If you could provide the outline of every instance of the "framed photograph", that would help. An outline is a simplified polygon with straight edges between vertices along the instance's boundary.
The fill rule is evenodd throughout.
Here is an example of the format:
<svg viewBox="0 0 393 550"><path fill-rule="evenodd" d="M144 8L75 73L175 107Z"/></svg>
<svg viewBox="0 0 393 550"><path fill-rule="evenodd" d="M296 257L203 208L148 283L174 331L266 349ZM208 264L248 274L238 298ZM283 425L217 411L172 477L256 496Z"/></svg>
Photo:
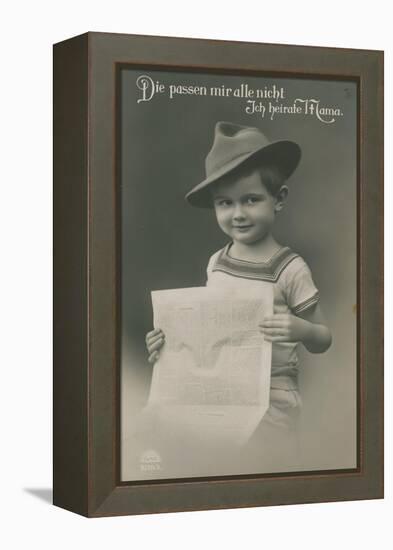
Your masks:
<svg viewBox="0 0 393 550"><path fill-rule="evenodd" d="M98 33L89 33L54 45L54 504L89 517L377 498L383 498L383 52L374 51Z"/></svg>

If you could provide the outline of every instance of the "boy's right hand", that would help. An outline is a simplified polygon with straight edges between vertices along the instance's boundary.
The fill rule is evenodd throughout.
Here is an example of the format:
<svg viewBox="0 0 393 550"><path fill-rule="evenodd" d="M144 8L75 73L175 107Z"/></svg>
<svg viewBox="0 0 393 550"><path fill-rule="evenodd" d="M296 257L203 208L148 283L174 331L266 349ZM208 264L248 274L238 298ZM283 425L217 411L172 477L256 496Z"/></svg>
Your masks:
<svg viewBox="0 0 393 550"><path fill-rule="evenodd" d="M149 355L148 360L150 364L156 362L159 356L159 352L161 348L165 342L165 336L161 329L156 329L149 332L146 336L146 345Z"/></svg>

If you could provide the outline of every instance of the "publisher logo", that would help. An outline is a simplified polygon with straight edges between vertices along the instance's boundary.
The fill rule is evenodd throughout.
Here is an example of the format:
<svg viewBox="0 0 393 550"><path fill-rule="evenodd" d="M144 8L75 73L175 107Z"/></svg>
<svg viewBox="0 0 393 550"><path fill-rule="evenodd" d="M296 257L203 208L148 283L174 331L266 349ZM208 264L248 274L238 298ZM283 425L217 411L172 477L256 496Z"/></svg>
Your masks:
<svg viewBox="0 0 393 550"><path fill-rule="evenodd" d="M150 472L158 471L162 470L161 458L158 452L152 449L150 449L142 453L140 457L140 467L141 471Z"/></svg>

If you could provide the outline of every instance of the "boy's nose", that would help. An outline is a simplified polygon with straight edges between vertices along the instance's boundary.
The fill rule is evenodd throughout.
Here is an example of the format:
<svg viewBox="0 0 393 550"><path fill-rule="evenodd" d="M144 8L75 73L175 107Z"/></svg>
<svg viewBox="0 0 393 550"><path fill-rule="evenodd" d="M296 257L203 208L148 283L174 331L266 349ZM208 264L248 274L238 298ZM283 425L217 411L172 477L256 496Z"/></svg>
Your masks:
<svg viewBox="0 0 393 550"><path fill-rule="evenodd" d="M245 216L244 215L243 210L241 205L236 205L233 214L233 220L237 221L240 220L244 219Z"/></svg>

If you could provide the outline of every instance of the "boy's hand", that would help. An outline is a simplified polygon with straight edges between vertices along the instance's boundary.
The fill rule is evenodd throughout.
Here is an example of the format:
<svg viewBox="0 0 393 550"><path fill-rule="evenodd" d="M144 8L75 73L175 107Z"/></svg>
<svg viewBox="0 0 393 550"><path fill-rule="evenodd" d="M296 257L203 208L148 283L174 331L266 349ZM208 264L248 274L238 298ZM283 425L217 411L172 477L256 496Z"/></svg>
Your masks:
<svg viewBox="0 0 393 550"><path fill-rule="evenodd" d="M289 314L274 314L276 315L265 316L261 323L259 323L260 330L264 335L266 340L272 342L302 342L308 338L310 330L310 324L308 321L296 316Z"/></svg>
<svg viewBox="0 0 393 550"><path fill-rule="evenodd" d="M149 332L146 336L146 345L149 355L148 360L150 364L156 362L159 357L159 351L165 342L165 336L161 329L156 329Z"/></svg>

